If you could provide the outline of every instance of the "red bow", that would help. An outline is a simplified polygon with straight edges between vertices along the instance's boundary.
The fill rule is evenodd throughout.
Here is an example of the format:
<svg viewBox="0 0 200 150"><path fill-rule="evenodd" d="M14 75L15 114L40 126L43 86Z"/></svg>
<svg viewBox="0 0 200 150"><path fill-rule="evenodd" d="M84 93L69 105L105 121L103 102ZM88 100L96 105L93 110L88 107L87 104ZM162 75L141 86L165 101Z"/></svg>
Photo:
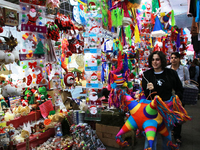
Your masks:
<svg viewBox="0 0 200 150"><path fill-rule="evenodd" d="M34 68L36 68L37 62L31 63L30 61L28 64L31 69Z"/></svg>

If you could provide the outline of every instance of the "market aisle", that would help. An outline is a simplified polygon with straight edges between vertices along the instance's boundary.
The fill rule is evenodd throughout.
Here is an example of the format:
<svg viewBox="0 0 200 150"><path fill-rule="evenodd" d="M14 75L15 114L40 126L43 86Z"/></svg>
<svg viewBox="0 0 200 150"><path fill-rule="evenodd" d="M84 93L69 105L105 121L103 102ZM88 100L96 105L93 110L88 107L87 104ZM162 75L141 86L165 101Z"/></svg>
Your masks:
<svg viewBox="0 0 200 150"><path fill-rule="evenodd" d="M192 116L192 121L190 121L184 124L182 128L182 145L180 148L180 150L200 150L200 100L199 100L197 105L186 105L185 107L188 112L189 115ZM137 139L137 143L134 147L133 149L131 147L125 148L123 149L125 150L143 150L144 140L144 138L140 138L142 139ZM161 147L161 139L159 135L158 140L158 146L157 150L162 150ZM107 147L107 150L118 150L117 148L113 148Z"/></svg>

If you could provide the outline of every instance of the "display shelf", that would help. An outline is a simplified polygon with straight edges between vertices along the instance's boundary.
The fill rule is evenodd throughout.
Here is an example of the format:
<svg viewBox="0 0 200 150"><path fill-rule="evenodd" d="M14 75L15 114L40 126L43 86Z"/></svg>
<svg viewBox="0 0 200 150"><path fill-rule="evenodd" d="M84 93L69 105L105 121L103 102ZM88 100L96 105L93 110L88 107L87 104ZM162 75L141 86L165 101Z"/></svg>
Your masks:
<svg viewBox="0 0 200 150"><path fill-rule="evenodd" d="M55 134L55 129L53 128L51 128L47 130L43 133L40 133L36 135L31 135L29 138L29 149L39 146L41 144L42 144L48 140L49 138L54 136ZM16 144L16 149L19 150L26 150L26 142L22 142L24 143L21 143L17 145Z"/></svg>
<svg viewBox="0 0 200 150"><path fill-rule="evenodd" d="M7 122L6 124L7 126L12 124L14 126L12 127L18 128L19 126L24 124L25 123L33 121L38 120L41 118L42 118L40 111L41 110L37 110L37 112L35 111L30 112L27 116L22 116L13 120Z"/></svg>

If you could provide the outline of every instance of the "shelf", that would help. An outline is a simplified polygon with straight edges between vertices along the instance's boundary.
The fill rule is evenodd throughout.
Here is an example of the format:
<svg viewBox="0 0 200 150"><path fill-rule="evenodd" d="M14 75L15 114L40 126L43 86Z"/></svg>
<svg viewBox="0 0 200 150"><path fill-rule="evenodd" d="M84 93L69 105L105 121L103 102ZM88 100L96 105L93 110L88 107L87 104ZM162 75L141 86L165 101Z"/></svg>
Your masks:
<svg viewBox="0 0 200 150"><path fill-rule="evenodd" d="M18 128L19 126L25 124L23 123L27 123L33 121L40 120L38 119L42 118L40 111L41 110L37 110L37 112L33 111L31 112L26 116L22 116L13 120L6 122L6 124L7 126L11 124L14 126L12 127Z"/></svg>

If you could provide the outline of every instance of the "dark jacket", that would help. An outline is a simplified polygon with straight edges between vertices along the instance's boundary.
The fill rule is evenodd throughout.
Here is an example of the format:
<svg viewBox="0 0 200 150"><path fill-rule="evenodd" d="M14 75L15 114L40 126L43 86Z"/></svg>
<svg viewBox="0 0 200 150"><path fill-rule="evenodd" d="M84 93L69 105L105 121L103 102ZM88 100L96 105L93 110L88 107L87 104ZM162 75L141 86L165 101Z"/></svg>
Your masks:
<svg viewBox="0 0 200 150"><path fill-rule="evenodd" d="M148 98L150 101L152 97L152 100L155 95L159 95L162 99L164 101L166 101L170 99L172 95L172 89L174 90L176 95L178 95L180 99L182 99L183 89L182 84L178 76L177 72L169 68L165 68L162 74L163 78L166 80L167 88L163 86L163 87L158 86L156 82L157 82L156 75L154 73L154 69L151 69L144 72L144 75L145 77L148 81L149 82L153 83L154 87L154 88L151 92L157 92L156 94L153 94ZM148 97L150 93L149 89L148 91L147 86L147 81L146 81L143 76L142 81L142 87L144 91L145 96Z"/></svg>

